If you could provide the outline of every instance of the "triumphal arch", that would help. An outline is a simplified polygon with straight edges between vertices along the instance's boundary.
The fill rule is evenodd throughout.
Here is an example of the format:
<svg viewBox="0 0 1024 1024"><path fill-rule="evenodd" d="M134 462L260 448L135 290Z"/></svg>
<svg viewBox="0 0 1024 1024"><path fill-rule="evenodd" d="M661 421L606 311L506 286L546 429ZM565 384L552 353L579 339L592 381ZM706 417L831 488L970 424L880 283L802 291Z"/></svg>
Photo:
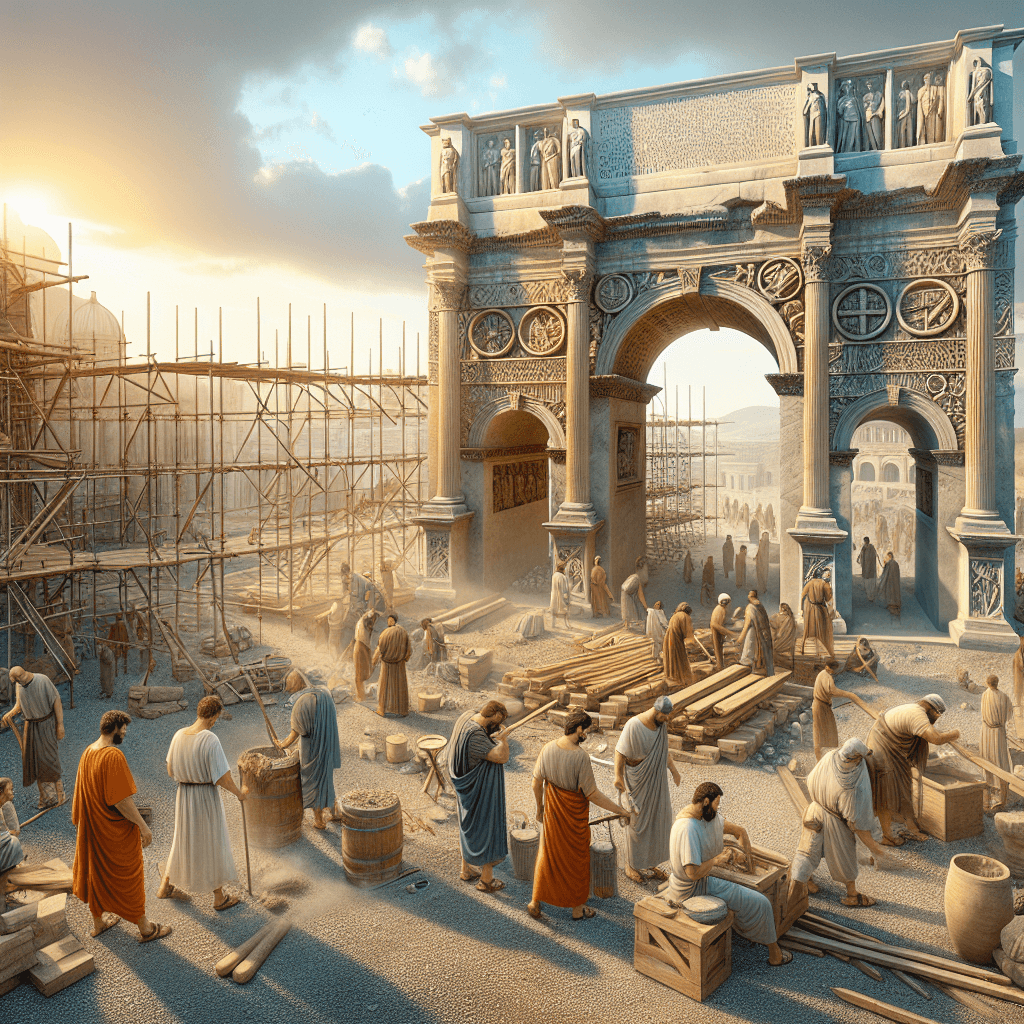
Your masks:
<svg viewBox="0 0 1024 1024"><path fill-rule="evenodd" d="M658 389L645 383L655 359L671 341L695 329L737 328L765 346L779 366L768 379L781 398L782 492L781 599L798 608L802 583L815 574L832 578L839 629L852 622L850 493L853 432L866 419L888 418L913 439L917 493L916 595L926 614L964 646L1016 645L1003 609L1012 608L1014 472L1013 210L1024 189L1012 127L1012 55L1024 32L991 27L961 31L954 40L839 58L833 53L798 58L792 66L608 95L570 95L552 103L474 117L459 114L431 119L432 186L429 212L407 241L425 255L429 285L430 465L433 498L421 513L428 548L426 589L450 592L469 584L498 588L548 558L550 542L582 594L596 553L617 587L644 549L645 409Z"/></svg>

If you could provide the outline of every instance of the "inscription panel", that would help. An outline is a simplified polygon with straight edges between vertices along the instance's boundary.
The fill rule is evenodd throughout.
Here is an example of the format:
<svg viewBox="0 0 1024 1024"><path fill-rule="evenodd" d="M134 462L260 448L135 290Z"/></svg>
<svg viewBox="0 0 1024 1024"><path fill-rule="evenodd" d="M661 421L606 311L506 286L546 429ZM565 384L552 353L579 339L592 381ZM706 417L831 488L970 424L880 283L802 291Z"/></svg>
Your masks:
<svg viewBox="0 0 1024 1024"><path fill-rule="evenodd" d="M618 179L718 165L771 160L793 156L795 143L796 88L791 84L781 84L708 95L686 96L667 101L595 110L593 139L598 182L612 182Z"/></svg>

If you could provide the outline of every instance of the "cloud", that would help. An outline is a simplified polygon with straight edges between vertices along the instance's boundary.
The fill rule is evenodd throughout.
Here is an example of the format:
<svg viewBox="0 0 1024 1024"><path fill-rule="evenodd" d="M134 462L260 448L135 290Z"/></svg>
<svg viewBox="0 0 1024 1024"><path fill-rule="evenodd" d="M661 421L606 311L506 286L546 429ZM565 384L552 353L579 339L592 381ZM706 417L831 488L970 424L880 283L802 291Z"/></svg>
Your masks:
<svg viewBox="0 0 1024 1024"><path fill-rule="evenodd" d="M388 58L392 53L386 30L367 24L359 28L353 38L353 46L358 50L372 54L383 60Z"/></svg>
<svg viewBox="0 0 1024 1024"><path fill-rule="evenodd" d="M451 76L447 74L445 69L428 52L407 58L404 63L405 77L420 90L423 96L432 97L438 97L451 94L454 90L454 84Z"/></svg>
<svg viewBox="0 0 1024 1024"><path fill-rule="evenodd" d="M507 77L504 75L493 75L490 80L490 86L494 89L501 89L506 87L507 83Z"/></svg>

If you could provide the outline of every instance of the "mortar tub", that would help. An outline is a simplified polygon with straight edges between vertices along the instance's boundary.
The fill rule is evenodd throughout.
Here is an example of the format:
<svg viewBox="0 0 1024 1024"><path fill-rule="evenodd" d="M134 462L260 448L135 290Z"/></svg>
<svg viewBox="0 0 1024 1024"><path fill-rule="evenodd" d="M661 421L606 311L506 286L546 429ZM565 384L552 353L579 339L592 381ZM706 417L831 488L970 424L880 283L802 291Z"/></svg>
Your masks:
<svg viewBox="0 0 1024 1024"><path fill-rule="evenodd" d="M249 787L250 793L245 803L247 832L252 845L262 849L276 849L292 844L300 838L304 813L298 756L294 754L278 760L278 751L272 747L256 747L245 753L261 753L275 762L264 778L256 778L242 766L245 755L239 759L239 768L242 784Z"/></svg>
<svg viewBox="0 0 1024 1024"><path fill-rule="evenodd" d="M383 807L362 807L352 792L341 798L342 860L348 882L359 887L371 887L396 878L401 873L404 837L401 803L397 794L390 794L394 803Z"/></svg>

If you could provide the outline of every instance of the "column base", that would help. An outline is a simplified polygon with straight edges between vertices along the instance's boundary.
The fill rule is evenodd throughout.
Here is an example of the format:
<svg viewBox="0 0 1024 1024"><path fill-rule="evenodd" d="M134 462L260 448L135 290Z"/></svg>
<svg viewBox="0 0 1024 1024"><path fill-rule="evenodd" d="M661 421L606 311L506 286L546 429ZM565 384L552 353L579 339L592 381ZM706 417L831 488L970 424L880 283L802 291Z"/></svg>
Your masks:
<svg viewBox="0 0 1024 1024"><path fill-rule="evenodd" d="M1020 539L1009 531L1004 522L993 512L964 509L948 532L960 545L958 617L949 623L949 634L959 648L1010 653L1018 648L1020 639L1005 615L1004 555L1006 550Z"/></svg>
<svg viewBox="0 0 1024 1024"><path fill-rule="evenodd" d="M593 565L596 543L596 535L604 525L604 520L597 520L593 508L589 506L593 518L587 518L582 511L576 519L560 518L567 505L563 503L553 520L543 524L552 536L554 551L554 562L562 561L566 562L566 573L570 581L572 594L589 604L590 596L590 572ZM588 506L574 506L576 510L585 510Z"/></svg>
<svg viewBox="0 0 1024 1024"><path fill-rule="evenodd" d="M456 600L458 587L465 585L468 576L466 563L468 534L468 525L475 513L468 511L457 514L450 514L451 506L439 508L435 516L435 503L431 502L425 509L425 514L409 520L423 528L427 545L426 574L415 592L416 598L451 602Z"/></svg>
<svg viewBox="0 0 1024 1024"><path fill-rule="evenodd" d="M832 607L832 627L834 635L845 635L848 630L846 619L836 610L837 598L836 592L837 580L835 548L847 539L848 533L840 528L830 510L803 508L799 511L796 526L785 531L801 546L801 590L811 578L824 578L833 590ZM802 624L802 604L794 612L795 619Z"/></svg>
<svg viewBox="0 0 1024 1024"><path fill-rule="evenodd" d="M578 503L562 502L551 522L544 524L545 528L564 528L576 530L583 529L595 529L603 525L604 520L599 520L594 506L590 503Z"/></svg>

